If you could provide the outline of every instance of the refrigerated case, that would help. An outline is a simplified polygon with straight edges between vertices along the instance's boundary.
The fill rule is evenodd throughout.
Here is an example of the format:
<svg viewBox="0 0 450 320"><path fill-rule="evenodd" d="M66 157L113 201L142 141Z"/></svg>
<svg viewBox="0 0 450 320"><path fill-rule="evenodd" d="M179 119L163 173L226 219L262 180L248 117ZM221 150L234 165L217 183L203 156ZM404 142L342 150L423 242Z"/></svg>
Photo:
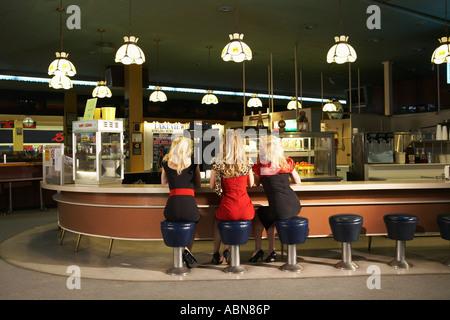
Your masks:
<svg viewBox="0 0 450 320"><path fill-rule="evenodd" d="M298 164L297 169L303 181L312 180L340 180L341 178L336 176L336 154L334 132L295 132L289 133L285 132L279 134L284 151L286 156L291 158Z"/></svg>
<svg viewBox="0 0 450 320"><path fill-rule="evenodd" d="M76 184L85 184L89 185L104 184L121 184L124 176L123 136L123 121L101 120L92 120L90 121L77 121L73 122L73 132L72 136L73 140L73 178Z"/></svg>

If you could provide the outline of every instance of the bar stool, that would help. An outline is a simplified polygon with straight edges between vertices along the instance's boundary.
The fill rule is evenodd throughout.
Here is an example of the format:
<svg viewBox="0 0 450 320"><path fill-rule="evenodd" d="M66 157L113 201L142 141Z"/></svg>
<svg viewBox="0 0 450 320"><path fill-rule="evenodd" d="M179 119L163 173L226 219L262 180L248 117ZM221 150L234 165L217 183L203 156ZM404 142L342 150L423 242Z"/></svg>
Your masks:
<svg viewBox="0 0 450 320"><path fill-rule="evenodd" d="M287 263L286 263L280 267L280 270L294 272L299 272L304 269L297 263L297 245L305 242L307 237L308 229L308 219L301 217L293 217L295 218L276 220L275 225L279 238L282 243L287 245Z"/></svg>
<svg viewBox="0 0 450 320"><path fill-rule="evenodd" d="M450 213L446 213L438 215L437 220L439 226L441 237L446 240L450 240ZM447 261L443 263L445 264L445 265L450 267L450 260Z"/></svg>
<svg viewBox="0 0 450 320"><path fill-rule="evenodd" d="M332 233L335 241L342 242L342 261L335 265L336 268L343 270L356 270L358 267L358 265L352 261L351 243L357 241L359 237L363 223L363 217L355 214L338 214L329 217L329 222Z"/></svg>
<svg viewBox="0 0 450 320"><path fill-rule="evenodd" d="M167 270L167 273L173 275L186 275L191 271L183 264L183 260L182 256L184 248L190 244L193 238L195 230L196 222L173 221L169 221L165 220L161 222L161 230L164 242L166 246L173 248L173 267Z"/></svg>
<svg viewBox="0 0 450 320"><path fill-rule="evenodd" d="M418 217L414 215L410 214L404 214L401 213L397 214L388 214L383 217L387 230L388 237L391 239L396 240L396 258L387 264L395 268L402 268L407 269L412 267L413 265L409 262L405 260L406 252L406 241L409 241L413 239L418 222Z"/></svg>
<svg viewBox="0 0 450 320"><path fill-rule="evenodd" d="M222 242L226 245L230 245L231 257L231 262L223 271L227 273L242 273L246 271L246 268L240 265L240 245L243 245L247 243L250 234L252 221L250 220L240 220L232 221L218 220L218 230L220 234Z"/></svg>

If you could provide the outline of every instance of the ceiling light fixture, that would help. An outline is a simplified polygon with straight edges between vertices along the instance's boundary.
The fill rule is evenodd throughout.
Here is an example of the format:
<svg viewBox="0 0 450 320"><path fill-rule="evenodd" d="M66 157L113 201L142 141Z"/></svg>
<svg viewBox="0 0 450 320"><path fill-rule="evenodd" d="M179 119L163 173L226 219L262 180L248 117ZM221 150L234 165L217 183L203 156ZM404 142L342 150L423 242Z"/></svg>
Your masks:
<svg viewBox="0 0 450 320"><path fill-rule="evenodd" d="M235 0L235 26L236 32L229 35L230 41L224 48L221 55L222 59L227 62L229 61L233 61L238 63L246 60L250 61L252 58L252 52L250 48L243 40L244 34L239 34L237 31L237 0Z"/></svg>
<svg viewBox="0 0 450 320"><path fill-rule="evenodd" d="M331 101L333 100L328 100L328 101L323 107L322 111L325 112L335 112L337 111L337 107L335 103L335 102Z"/></svg>
<svg viewBox="0 0 450 320"><path fill-rule="evenodd" d="M95 97L100 98L105 98L105 97L109 98L113 95L112 94L111 90L106 86L106 81L98 81L97 83L97 87L93 89L92 95L95 99ZM103 46L102 35L105 30L103 29L97 29L100 33L100 62L101 60L100 67L100 78L102 77L103 73L103 56L102 52L103 50Z"/></svg>
<svg viewBox="0 0 450 320"><path fill-rule="evenodd" d="M353 62L357 60L357 55L354 49L348 42L348 36L342 35L342 0L340 0L340 32L341 36L335 36L334 38L336 43L330 49L327 54L327 62L332 63L334 62L338 64L342 64L346 62Z"/></svg>
<svg viewBox="0 0 450 320"><path fill-rule="evenodd" d="M69 76L73 76L76 74L76 70L74 66L68 59L68 54L63 51L62 23L62 12L65 10L62 6L62 0L60 2L60 7L56 9L59 13L60 19L59 18L60 30L60 52L56 52L56 58L49 66L48 70L48 74L53 76L49 83L49 86L55 89L68 89L72 88L72 84Z"/></svg>
<svg viewBox="0 0 450 320"><path fill-rule="evenodd" d="M445 20L446 36L439 39L440 45L439 47L435 49L433 53L431 58L431 62L436 64L449 63L450 61L450 37L448 37L447 18L447 0L445 0Z"/></svg>
<svg viewBox="0 0 450 320"><path fill-rule="evenodd" d="M156 66L157 80L157 84L155 88L155 91L150 95L149 100L149 101L154 102L163 102L167 101L167 97L165 93L161 91L161 87L159 85L159 45L160 39L153 39L156 43L157 47L156 58L157 68Z"/></svg>
<svg viewBox="0 0 450 320"><path fill-rule="evenodd" d="M262 107L262 101L259 99L257 94L253 94L249 100L247 104L248 107Z"/></svg>
<svg viewBox="0 0 450 320"><path fill-rule="evenodd" d="M142 65L145 61L145 56L143 52L140 47L136 44L139 38L131 36L131 0L129 0L129 36L124 36L124 43L117 51L115 57L115 62L121 63L125 65L135 64Z"/></svg>
<svg viewBox="0 0 450 320"><path fill-rule="evenodd" d="M207 92L205 96L204 96L202 100L202 104L208 104L206 105L213 104L217 104L218 102L218 98L214 95L212 90L207 90ZM211 56L210 51L212 47L213 46L207 46L208 50L208 60L209 58L208 73L209 81L207 82L211 83L210 77L211 69Z"/></svg>
<svg viewBox="0 0 450 320"><path fill-rule="evenodd" d="M301 109L302 107L301 103L294 97L292 97L290 102L288 103L287 108L289 110L296 110L296 108ZM297 100L297 105L296 103Z"/></svg>

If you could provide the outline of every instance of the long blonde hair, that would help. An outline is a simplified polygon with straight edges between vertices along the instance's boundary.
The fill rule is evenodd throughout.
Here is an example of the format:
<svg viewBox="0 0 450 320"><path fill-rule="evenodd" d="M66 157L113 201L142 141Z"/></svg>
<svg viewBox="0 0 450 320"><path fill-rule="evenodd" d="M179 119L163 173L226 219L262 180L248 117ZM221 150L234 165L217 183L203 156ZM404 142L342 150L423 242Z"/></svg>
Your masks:
<svg viewBox="0 0 450 320"><path fill-rule="evenodd" d="M248 158L245 153L244 145L244 141L242 137L239 132L231 129L228 129L223 139L222 144L221 153L215 160L216 163L220 172L223 177L231 177L238 176L244 173L248 172L249 163Z"/></svg>
<svg viewBox="0 0 450 320"><path fill-rule="evenodd" d="M266 164L270 163L270 168L278 170L287 163L281 143L281 139L273 135L267 135L260 138L259 151L259 158L261 163Z"/></svg>
<svg viewBox="0 0 450 320"><path fill-rule="evenodd" d="M169 152L164 156L163 161L174 165L178 174L181 174L182 170L183 170L190 166L192 161L191 156L193 152L193 144L191 139L181 136L173 140Z"/></svg>

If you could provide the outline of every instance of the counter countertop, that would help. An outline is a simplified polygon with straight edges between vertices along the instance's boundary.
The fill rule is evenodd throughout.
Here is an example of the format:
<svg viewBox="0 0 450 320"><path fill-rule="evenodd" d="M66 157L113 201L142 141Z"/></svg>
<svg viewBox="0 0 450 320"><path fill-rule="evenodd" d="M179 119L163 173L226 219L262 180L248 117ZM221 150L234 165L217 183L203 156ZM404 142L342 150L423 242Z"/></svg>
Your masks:
<svg viewBox="0 0 450 320"><path fill-rule="evenodd" d="M330 182L303 182L299 185L291 185L292 189L299 192L304 191L347 191L370 190L379 190L418 189L450 189L450 180L390 180L388 181L352 181ZM169 189L160 185L146 184L124 184L117 185L113 184L97 185L83 185L67 184L63 186L57 185L50 185L42 182L42 188L52 190L72 192L119 193L169 193ZM200 188L195 189L195 193L211 193L215 191L205 185ZM256 192L264 192L261 185L256 187L248 188L249 193Z"/></svg>

